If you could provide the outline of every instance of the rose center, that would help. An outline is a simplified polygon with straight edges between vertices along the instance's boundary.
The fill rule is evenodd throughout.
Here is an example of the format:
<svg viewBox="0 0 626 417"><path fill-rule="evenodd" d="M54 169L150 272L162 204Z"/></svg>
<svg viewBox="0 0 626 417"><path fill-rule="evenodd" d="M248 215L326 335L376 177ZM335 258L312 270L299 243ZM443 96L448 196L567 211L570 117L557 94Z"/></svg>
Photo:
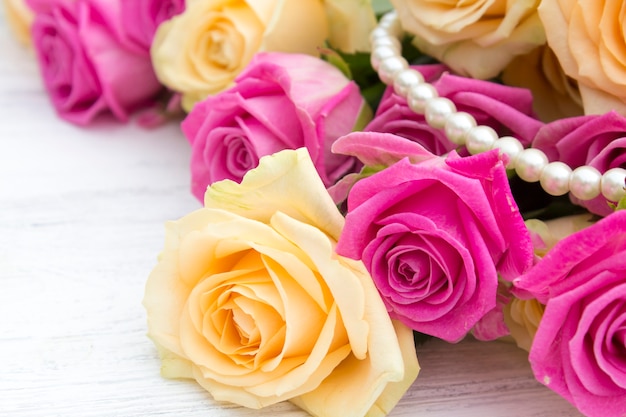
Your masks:
<svg viewBox="0 0 626 417"><path fill-rule="evenodd" d="M239 33L232 27L232 23L224 19L216 19L211 30L204 35L202 44L203 44L210 62L214 65L225 70L230 71L236 69L239 64L239 55L238 51L242 50L244 41Z"/></svg>
<svg viewBox="0 0 626 417"><path fill-rule="evenodd" d="M255 166L258 162L258 157L257 157L254 149L246 138L238 135L237 136L229 136L224 139L224 144L226 148L226 165L229 173L237 177L242 177L247 171Z"/></svg>

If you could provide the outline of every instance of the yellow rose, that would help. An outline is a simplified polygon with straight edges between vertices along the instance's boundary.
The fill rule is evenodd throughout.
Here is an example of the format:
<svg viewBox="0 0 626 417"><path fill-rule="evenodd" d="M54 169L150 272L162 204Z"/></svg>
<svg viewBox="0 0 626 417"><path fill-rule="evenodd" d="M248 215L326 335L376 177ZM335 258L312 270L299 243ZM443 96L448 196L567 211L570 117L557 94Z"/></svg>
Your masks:
<svg viewBox="0 0 626 417"><path fill-rule="evenodd" d="M391 0L399 15L403 28L414 37L414 45L423 52L436 58L453 69L456 73L474 78L485 79L496 76L515 56L526 53L545 42L545 36L542 25L537 14L537 7L541 0L485 0L463 1L437 0Z"/></svg>
<svg viewBox="0 0 626 417"><path fill-rule="evenodd" d="M331 46L347 53L354 53L358 51L365 52L370 51L369 34L376 25L377 20L370 0L324 0L324 5L326 12L329 25L329 42Z"/></svg>
<svg viewBox="0 0 626 417"><path fill-rule="evenodd" d="M319 47L323 45L328 33L325 12L321 0L300 0L296 1L276 0L195 0L187 2L185 11L160 25L155 36L151 50L153 65L160 81L173 90L183 93L182 105L189 112L193 104L230 86L235 78L247 65L256 52L263 51L296 52L316 55Z"/></svg>
<svg viewBox="0 0 626 417"><path fill-rule="evenodd" d="M505 84L530 89L533 95L533 109L541 121L548 122L567 117L579 116L583 114L582 102L576 81L565 74L552 50L546 45L542 45L529 53L515 57L505 69L502 74L502 80Z"/></svg>
<svg viewBox="0 0 626 417"><path fill-rule="evenodd" d="M334 247L345 222L324 187L305 149L284 151L261 159L259 166L247 174L240 184L227 180L215 183L206 190L205 207L167 225L166 245L147 283L144 302L148 317L149 335L159 350L162 361L162 375L174 378L193 378L217 399L257 409L287 399L316 416L358 416L387 414L417 377L418 367L411 330L402 324L392 322L372 281L362 263L335 255Z"/></svg>
<svg viewBox="0 0 626 417"><path fill-rule="evenodd" d="M539 15L545 26L547 41L557 56L566 74L578 81L583 103L585 114L600 114L615 110L626 116L626 37L623 30L623 1L616 1L543 0L539 9Z"/></svg>
<svg viewBox="0 0 626 417"><path fill-rule="evenodd" d="M512 337L520 348L530 352L530 349L546 306L544 306L535 299L525 300L514 298L504 307L504 319Z"/></svg>
<svg viewBox="0 0 626 417"><path fill-rule="evenodd" d="M16 37L25 44L30 44L31 42L30 27L34 17L32 10L26 5L25 0L3 0L7 20Z"/></svg>
<svg viewBox="0 0 626 417"><path fill-rule="evenodd" d="M512 337L520 348L529 351L546 307L535 299L524 300L513 297L504 308L504 319ZM581 214L562 217L547 221L533 219L527 220L525 224L534 236L534 252L539 257L543 257L560 240L591 225L592 216L588 214Z"/></svg>

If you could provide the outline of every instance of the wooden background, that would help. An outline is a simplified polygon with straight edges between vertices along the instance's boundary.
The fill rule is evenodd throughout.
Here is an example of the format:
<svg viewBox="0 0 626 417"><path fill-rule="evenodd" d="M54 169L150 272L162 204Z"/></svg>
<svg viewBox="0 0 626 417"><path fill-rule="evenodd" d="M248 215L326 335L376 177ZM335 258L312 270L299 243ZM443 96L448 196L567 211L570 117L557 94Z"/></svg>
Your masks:
<svg viewBox="0 0 626 417"><path fill-rule="evenodd" d="M44 92L32 51L19 45L12 37L0 11L0 416L301 416L306 415L290 404L281 404L259 412L216 403L193 382L164 380L159 375L159 361L153 346L146 336L145 314L141 305L144 283L163 244L165 220L179 218L200 205L189 192L189 146L175 123L156 130L144 130L132 123L124 125L105 121L83 130L58 119ZM422 373L391 416L473 416L579 416L569 404L534 380L523 352L511 344L465 341L455 346L431 340L418 349Z"/></svg>

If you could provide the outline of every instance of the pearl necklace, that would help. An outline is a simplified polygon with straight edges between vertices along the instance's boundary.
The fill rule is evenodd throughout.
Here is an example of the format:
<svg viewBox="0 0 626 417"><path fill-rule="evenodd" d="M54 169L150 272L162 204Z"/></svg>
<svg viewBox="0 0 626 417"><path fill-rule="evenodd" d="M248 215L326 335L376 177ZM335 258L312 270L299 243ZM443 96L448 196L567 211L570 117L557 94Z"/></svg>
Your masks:
<svg viewBox="0 0 626 417"><path fill-rule="evenodd" d="M376 27L370 34L371 50L371 65L377 72L382 82L393 87L395 93L406 99L412 111L424 115L427 123L434 128L443 129L448 139L458 145L465 145L470 154L475 154L493 149L498 149L509 157L506 169L513 169L521 179L527 182L539 182L546 192L555 196L563 195L569 192L581 200L590 200L602 194L609 201L616 202L626 195L625 187L626 170L621 168L611 168L603 174L591 166L581 166L573 170L566 164L559 161L549 162L547 157L541 150L532 148L525 149L518 139L510 136L500 137L491 127L478 125L474 117L467 112L457 112L455 104L449 99L439 96L435 88L425 81L421 73L411 68L401 53L401 45L399 39L403 33L397 13L393 11L383 16Z"/></svg>

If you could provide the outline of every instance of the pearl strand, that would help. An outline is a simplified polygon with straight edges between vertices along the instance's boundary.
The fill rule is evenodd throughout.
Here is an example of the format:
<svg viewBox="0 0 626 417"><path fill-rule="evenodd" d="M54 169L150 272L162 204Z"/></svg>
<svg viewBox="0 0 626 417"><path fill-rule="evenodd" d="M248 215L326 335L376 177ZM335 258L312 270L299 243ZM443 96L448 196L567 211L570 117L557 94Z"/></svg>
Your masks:
<svg viewBox="0 0 626 417"><path fill-rule="evenodd" d="M371 50L371 65L377 72L382 82L393 87L395 93L406 99L408 105L414 112L424 115L427 123L434 128L442 129L449 140L458 145L464 145L472 155L493 149L497 149L509 157L506 169L513 169L521 179L527 182L539 182L547 193L556 196L563 195L569 192L581 200L590 200L602 194L609 201L616 202L626 195L626 170L622 168L612 168L603 174L591 166L581 166L573 170L566 164L558 161L550 162L547 157L541 150L532 148L525 149L518 139L510 136L500 137L491 127L478 125L474 117L466 112L458 112L454 103L448 99L440 96L433 86L424 81L422 74L411 68L403 56L399 39L403 33L397 13L393 11L383 16L376 27L370 34Z"/></svg>

